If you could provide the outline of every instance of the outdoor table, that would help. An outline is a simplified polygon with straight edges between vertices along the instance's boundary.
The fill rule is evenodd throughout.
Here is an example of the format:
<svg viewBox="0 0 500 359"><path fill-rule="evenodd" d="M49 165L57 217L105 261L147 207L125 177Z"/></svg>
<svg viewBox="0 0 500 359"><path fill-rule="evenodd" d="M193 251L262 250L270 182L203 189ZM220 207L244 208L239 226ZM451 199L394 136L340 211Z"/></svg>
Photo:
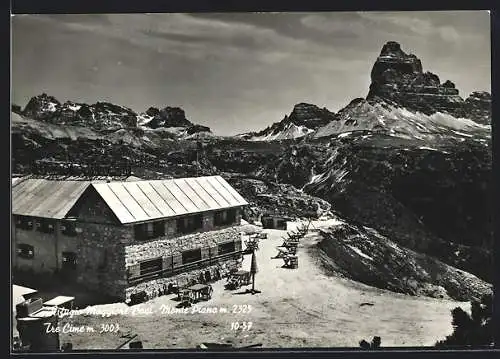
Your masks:
<svg viewBox="0 0 500 359"><path fill-rule="evenodd" d="M75 298L76 297L66 296L58 296L44 303L45 306L56 307L62 307L71 310L73 306L73 302Z"/></svg>
<svg viewBox="0 0 500 359"><path fill-rule="evenodd" d="M209 286L205 284L196 284L188 288L193 294L194 296L194 300L197 301L201 298L209 299Z"/></svg>

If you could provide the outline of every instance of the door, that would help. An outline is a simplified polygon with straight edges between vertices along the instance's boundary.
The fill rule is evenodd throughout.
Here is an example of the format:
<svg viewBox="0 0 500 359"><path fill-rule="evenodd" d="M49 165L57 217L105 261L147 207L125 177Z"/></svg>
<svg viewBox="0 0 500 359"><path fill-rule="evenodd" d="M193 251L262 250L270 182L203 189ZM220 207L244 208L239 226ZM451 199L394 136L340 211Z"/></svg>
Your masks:
<svg viewBox="0 0 500 359"><path fill-rule="evenodd" d="M63 280L68 281L76 281L77 263L77 257L75 252L62 252L62 260L61 273Z"/></svg>

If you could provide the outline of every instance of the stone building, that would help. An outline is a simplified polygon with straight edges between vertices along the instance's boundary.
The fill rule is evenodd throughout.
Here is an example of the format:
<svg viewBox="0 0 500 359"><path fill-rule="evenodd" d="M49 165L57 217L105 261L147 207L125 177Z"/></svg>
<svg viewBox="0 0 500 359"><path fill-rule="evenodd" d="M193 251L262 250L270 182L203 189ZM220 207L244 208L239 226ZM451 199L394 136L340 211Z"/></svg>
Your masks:
<svg viewBox="0 0 500 359"><path fill-rule="evenodd" d="M163 293L170 284L184 285L196 282L205 282L221 276L233 267L237 267L241 260L241 237L239 229L242 210L248 203L220 176L144 181L67 181L30 178L18 181L12 186L12 262L15 271L41 273L55 273L65 280L80 283L87 288L125 300L129 299L132 293L144 291L151 297Z"/></svg>

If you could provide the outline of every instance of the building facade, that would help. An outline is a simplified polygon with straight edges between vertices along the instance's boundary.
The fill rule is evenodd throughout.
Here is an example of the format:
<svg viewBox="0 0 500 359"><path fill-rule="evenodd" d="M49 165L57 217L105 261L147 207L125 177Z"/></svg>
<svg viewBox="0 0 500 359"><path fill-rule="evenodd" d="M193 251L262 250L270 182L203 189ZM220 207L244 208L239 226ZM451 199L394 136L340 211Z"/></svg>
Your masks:
<svg viewBox="0 0 500 359"><path fill-rule="evenodd" d="M219 277L240 263L242 246L239 228L242 209L248 203L220 176L166 180L119 182L55 181L44 179L28 179L16 182L12 189L12 262L15 270L25 272L56 274L64 280L79 283L88 288L126 301L134 293L145 291L150 298L162 293L172 284L182 286L197 282L207 282Z"/></svg>

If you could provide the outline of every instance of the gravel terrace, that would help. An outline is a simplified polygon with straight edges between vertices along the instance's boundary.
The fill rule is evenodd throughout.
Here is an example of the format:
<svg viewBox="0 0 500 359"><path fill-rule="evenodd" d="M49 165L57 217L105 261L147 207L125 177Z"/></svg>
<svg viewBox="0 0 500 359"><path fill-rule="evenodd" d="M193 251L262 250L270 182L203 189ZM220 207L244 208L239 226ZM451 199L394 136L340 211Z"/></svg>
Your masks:
<svg viewBox="0 0 500 359"><path fill-rule="evenodd" d="M194 348L203 342L231 343L237 347L260 343L266 348L317 347L357 347L362 339L369 341L375 336L381 336L383 346L430 346L452 332L450 311L458 305L469 311L470 304L422 297L412 297L374 288L349 280L340 278L326 271L322 262L325 258L315 246L321 237L312 231L301 241L298 251L299 269L282 268L282 259L272 259L287 232L278 230L263 230L268 233L268 238L260 241L260 248L256 253L259 272L256 276L256 288L262 292L254 295L244 293L246 287L233 291L224 290L224 280L213 284L213 296L211 300L199 303L184 313L168 313L179 303L174 300L174 295L164 296L130 307L122 303L99 305L91 308L105 312L122 311L129 312L104 318L96 314L67 317L61 320L60 327L69 322L74 328L83 325L94 327L95 332L61 333L61 343L71 341L74 349L115 349L126 340L123 336L129 334L137 334L145 349L177 349ZM99 333L101 324L119 324L119 330L115 333ZM251 255L245 255L243 269L249 270ZM315 228L332 224L331 222L313 222ZM217 310L218 313L199 313L205 310ZM226 313L221 312L222 307L226 309Z"/></svg>

